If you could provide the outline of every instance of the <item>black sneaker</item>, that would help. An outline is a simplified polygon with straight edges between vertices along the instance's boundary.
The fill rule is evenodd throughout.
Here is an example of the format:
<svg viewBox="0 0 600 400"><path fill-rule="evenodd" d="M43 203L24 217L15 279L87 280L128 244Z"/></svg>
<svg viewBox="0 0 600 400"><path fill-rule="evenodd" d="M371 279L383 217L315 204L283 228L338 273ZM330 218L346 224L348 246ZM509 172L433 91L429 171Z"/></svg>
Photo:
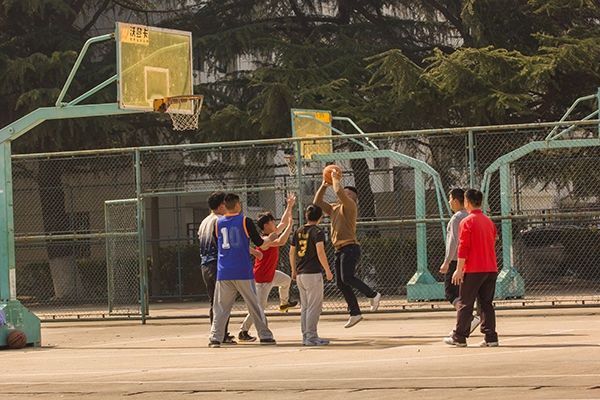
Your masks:
<svg viewBox="0 0 600 400"><path fill-rule="evenodd" d="M249 331L240 331L238 335L238 339L243 342L252 342L256 341L256 337L251 336L248 332Z"/></svg>
<svg viewBox="0 0 600 400"><path fill-rule="evenodd" d="M299 301L288 301L288 303L286 304L280 305L279 310L281 312L287 312L289 309L294 307L297 306L298 302Z"/></svg>
<svg viewBox="0 0 600 400"><path fill-rule="evenodd" d="M229 334L226 334L224 339L222 344L235 345L238 343L235 341L235 337Z"/></svg>
<svg viewBox="0 0 600 400"><path fill-rule="evenodd" d="M208 347L213 348L219 348L221 345L220 341L210 340Z"/></svg>
<svg viewBox="0 0 600 400"><path fill-rule="evenodd" d="M260 344L267 345L276 345L276 340L272 338L263 338L265 339L260 339Z"/></svg>

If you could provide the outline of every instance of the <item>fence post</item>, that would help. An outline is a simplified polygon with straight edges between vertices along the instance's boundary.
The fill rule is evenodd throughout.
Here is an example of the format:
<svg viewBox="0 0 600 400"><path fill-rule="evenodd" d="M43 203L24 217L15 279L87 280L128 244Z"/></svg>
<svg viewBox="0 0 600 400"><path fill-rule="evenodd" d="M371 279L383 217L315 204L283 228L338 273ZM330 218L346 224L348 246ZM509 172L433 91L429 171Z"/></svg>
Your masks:
<svg viewBox="0 0 600 400"><path fill-rule="evenodd" d="M304 226L304 216L303 197L303 193L302 189L303 185L302 178L302 161L301 142L297 140L294 144L295 157L296 167L296 172L297 192L296 194L298 210L298 216L299 226Z"/></svg>
<svg viewBox="0 0 600 400"><path fill-rule="evenodd" d="M600 87L598 87L597 92L597 100L598 114L598 118L600 118ZM598 125L598 136L600 140L600 122Z"/></svg>
<svg viewBox="0 0 600 400"><path fill-rule="evenodd" d="M138 241L138 251L139 271L140 275L139 279L140 287L140 303L142 324L146 324L146 318L149 312L148 308L149 304L148 299L148 272L145 251L145 231L144 227L145 207L142 195L142 187L141 160L140 149L135 149L134 163L136 187L136 221Z"/></svg>
<svg viewBox="0 0 600 400"><path fill-rule="evenodd" d="M474 142L474 138L473 131L469 129L468 134L468 154L469 162L468 160L469 166L469 184L470 188L475 188L475 165Z"/></svg>

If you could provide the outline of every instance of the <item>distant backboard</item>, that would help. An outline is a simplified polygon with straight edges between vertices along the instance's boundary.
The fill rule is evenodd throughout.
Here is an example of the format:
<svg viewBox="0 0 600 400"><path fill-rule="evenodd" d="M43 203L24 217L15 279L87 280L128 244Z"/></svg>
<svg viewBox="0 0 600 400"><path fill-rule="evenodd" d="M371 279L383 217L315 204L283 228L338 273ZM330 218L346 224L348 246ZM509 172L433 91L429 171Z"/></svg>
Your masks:
<svg viewBox="0 0 600 400"><path fill-rule="evenodd" d="M153 99L193 94L192 61L192 37L190 32L124 23L117 23L116 29L117 55L117 65L119 89L118 98L120 108L153 111ZM189 110L181 108L180 113L192 113L191 104Z"/></svg>
<svg viewBox="0 0 600 400"><path fill-rule="evenodd" d="M294 137L309 138L318 138L332 135L331 125L332 121L332 116L330 111L317 110L291 109L292 127L292 133ZM311 159L314 154L327 154L332 153L333 149L331 138L325 140L301 141L301 154L304 159Z"/></svg>

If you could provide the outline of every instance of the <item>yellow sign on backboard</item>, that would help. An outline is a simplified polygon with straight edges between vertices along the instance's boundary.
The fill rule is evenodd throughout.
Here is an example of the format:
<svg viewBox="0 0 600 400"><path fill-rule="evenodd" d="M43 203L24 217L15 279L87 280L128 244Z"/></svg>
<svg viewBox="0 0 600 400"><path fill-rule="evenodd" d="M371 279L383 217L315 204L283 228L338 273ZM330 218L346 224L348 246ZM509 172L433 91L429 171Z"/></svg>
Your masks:
<svg viewBox="0 0 600 400"><path fill-rule="evenodd" d="M118 94L119 106L124 109L153 110L153 99L189 95L193 94L192 61L192 37L190 32L117 22L116 33L117 48ZM193 113L189 104L189 110L181 109L180 113Z"/></svg>
<svg viewBox="0 0 600 400"><path fill-rule="evenodd" d="M332 116L330 111L316 110L310 110L292 109L292 132L293 136L303 138L315 138L331 136L332 132L331 128L332 120ZM306 140L301 142L301 156L305 159L312 159L313 154L327 154L332 153L333 149L331 138L322 140Z"/></svg>

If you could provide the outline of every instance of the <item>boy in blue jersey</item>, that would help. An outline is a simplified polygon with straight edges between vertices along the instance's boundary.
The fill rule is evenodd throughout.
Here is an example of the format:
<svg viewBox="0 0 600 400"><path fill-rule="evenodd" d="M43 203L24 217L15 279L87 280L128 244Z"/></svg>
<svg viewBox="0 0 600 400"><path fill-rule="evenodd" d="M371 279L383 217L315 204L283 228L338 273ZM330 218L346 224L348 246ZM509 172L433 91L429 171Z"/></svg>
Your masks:
<svg viewBox="0 0 600 400"><path fill-rule="evenodd" d="M217 272L217 279L213 309L213 320L210 338L209 347L220 347L222 341L225 334L226 324L238 293L243 297L258 333L261 344L276 344L271 331L268 329L266 317L257 297L254 279L253 264L249 250L250 241L265 250L270 242L269 238L263 239L259 233L253 221L242 214L239 196L230 192L224 197L224 202L227 213L223 216L218 218L215 229L215 235L218 247Z"/></svg>

